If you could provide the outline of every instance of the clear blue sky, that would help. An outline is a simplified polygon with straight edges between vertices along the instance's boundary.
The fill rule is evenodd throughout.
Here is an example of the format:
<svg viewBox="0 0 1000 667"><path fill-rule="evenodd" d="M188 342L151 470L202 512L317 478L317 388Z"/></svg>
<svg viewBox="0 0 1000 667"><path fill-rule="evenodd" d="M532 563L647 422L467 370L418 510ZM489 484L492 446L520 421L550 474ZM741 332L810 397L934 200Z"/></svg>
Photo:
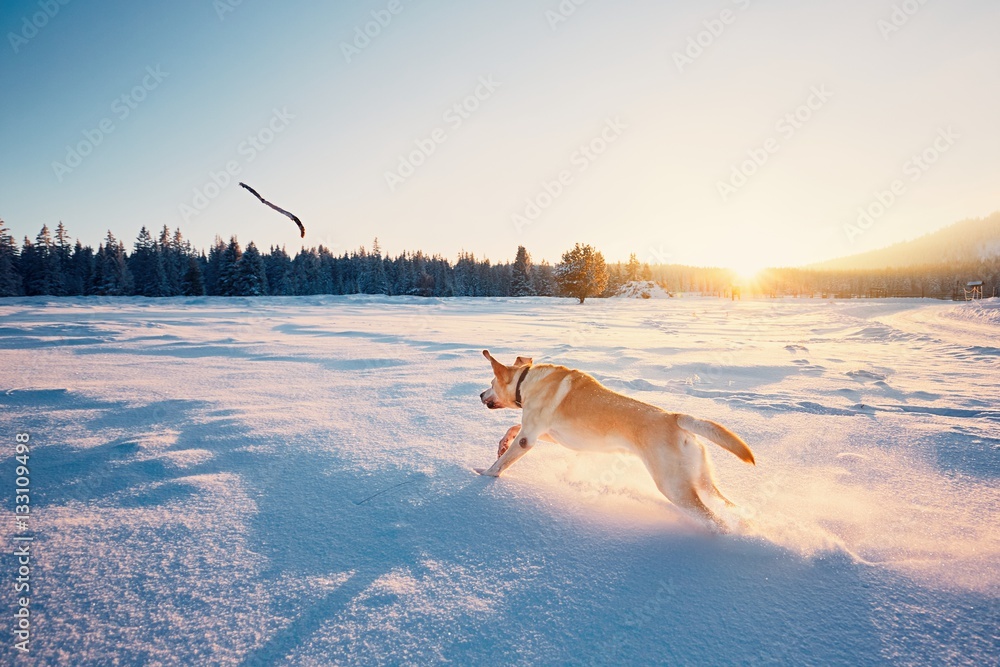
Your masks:
<svg viewBox="0 0 1000 667"><path fill-rule="evenodd" d="M984 0L963 2L732 0L706 3L588 0L557 22L560 2L432 2L401 0L392 15L389 2L286 2L187 0L159 3L8 0L0 10L4 40L0 47L0 215L19 239L62 220L74 236L95 246L109 228L130 247L140 226L180 228L199 247L218 235L297 249L301 242L292 223L262 206L234 183L242 179L305 221L307 246L322 243L339 252L379 239L388 253L417 248L453 257L462 249L497 260L512 259L518 243L551 262L576 241L593 243L614 261L634 251L644 260L733 266L794 265L875 248L1000 208L1000 4ZM896 180L901 186L891 205L856 235L844 230ZM435 149L403 182L386 180L418 141ZM241 170L229 187L208 187L211 202L195 214L185 210L230 161ZM367 45L345 56L344 49L374 16L390 20ZM768 160L733 178L733 166L766 154ZM67 172L67 148L93 149ZM926 150L936 161L923 167L907 161ZM705 46L679 62L676 56L700 38ZM892 13L905 4L913 16ZM245 141L258 136L262 151Z"/></svg>

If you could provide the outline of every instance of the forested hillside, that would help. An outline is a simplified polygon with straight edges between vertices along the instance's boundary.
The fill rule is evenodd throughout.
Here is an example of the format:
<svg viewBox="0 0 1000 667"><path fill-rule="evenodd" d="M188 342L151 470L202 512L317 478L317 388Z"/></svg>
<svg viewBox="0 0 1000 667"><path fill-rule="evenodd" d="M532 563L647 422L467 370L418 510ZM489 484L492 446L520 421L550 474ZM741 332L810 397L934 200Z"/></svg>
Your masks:
<svg viewBox="0 0 1000 667"><path fill-rule="evenodd" d="M907 242L898 243L881 249L837 259L815 265L811 269L859 270L951 264L966 264L997 258L1000 254L1000 211L987 217L965 220Z"/></svg>

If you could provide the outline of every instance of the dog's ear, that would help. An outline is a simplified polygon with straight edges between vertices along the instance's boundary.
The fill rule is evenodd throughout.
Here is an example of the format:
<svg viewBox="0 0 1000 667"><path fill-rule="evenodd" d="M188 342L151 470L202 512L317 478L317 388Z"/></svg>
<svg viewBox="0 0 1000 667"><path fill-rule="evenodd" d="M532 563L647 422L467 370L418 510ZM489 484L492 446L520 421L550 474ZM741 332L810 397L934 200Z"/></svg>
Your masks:
<svg viewBox="0 0 1000 667"><path fill-rule="evenodd" d="M526 366L531 366L533 362L532 358L519 356L515 361L514 365L515 367Z"/></svg>
<svg viewBox="0 0 1000 667"><path fill-rule="evenodd" d="M507 383L511 378L511 371L504 365L498 361L490 354L488 350L483 350L483 354L491 363L495 376L503 383Z"/></svg>

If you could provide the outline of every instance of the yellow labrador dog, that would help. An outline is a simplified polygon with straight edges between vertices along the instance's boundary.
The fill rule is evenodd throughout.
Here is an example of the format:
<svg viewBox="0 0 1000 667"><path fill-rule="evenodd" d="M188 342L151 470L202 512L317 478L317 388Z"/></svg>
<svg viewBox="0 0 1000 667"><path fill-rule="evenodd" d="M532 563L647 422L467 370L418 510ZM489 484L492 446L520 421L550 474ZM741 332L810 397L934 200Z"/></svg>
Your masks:
<svg viewBox="0 0 1000 667"><path fill-rule="evenodd" d="M500 441L497 461L489 468L475 470L482 475L497 477L522 456L539 440L553 442L577 451L628 452L638 456L646 466L660 491L672 502L726 531L728 526L703 502L701 494L708 494L730 506L734 506L716 487L707 450L695 436L701 436L725 448L747 463L755 464L754 454L743 440L721 425L684 414L672 413L614 392L583 372L551 364L533 365L530 358L518 357L512 366L505 366L484 349L483 354L491 363L494 375L490 388L479 396L489 409L522 408L521 424L512 426Z"/></svg>

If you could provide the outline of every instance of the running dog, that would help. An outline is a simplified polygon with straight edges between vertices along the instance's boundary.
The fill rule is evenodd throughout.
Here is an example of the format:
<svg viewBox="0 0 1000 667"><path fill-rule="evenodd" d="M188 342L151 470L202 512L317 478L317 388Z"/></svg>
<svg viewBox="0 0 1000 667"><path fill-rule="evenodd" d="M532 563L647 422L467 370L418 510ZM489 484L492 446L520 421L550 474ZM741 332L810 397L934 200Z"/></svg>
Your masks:
<svg viewBox="0 0 1000 667"><path fill-rule="evenodd" d="M718 527L723 532L729 530L723 520L703 502L701 494L716 498L730 507L735 506L717 488L707 450L696 436L700 436L728 450L747 463L755 464L754 454L742 439L718 423L679 413L671 413L612 391L587 374L561 366L548 364L533 365L531 358L518 357L512 367L500 363L485 349L482 354L491 362L494 376L490 387L479 396L488 409L522 408L521 424L512 426L500 441L497 459L490 468L475 470L481 475L497 477L541 440L556 443L577 451L626 452L636 455L644 463L659 489L671 502Z"/></svg>

